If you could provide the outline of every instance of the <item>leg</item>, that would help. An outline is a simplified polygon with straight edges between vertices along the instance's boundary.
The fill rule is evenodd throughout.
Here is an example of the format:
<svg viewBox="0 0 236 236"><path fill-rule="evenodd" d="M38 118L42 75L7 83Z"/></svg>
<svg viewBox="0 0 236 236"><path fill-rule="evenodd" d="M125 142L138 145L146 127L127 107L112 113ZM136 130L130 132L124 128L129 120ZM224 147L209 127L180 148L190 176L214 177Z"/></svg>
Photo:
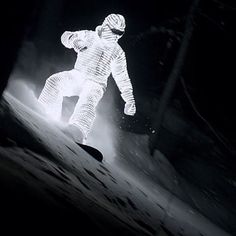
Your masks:
<svg viewBox="0 0 236 236"><path fill-rule="evenodd" d="M61 72L54 74L47 79L44 87L40 95L38 100L41 104L45 110L46 113L54 120L59 120L61 116L62 104L63 100L63 96L69 96L73 95L72 92L74 85L73 81L77 80L75 79L70 71L63 71L65 72Z"/></svg>
<svg viewBox="0 0 236 236"><path fill-rule="evenodd" d="M100 85L97 83L90 81L86 81L85 83L78 102L76 105L74 112L71 117L69 121L69 124L74 125L79 128L82 132L84 138L86 138L92 126L95 119L96 113L96 107L98 103L102 97L104 92L104 87Z"/></svg>

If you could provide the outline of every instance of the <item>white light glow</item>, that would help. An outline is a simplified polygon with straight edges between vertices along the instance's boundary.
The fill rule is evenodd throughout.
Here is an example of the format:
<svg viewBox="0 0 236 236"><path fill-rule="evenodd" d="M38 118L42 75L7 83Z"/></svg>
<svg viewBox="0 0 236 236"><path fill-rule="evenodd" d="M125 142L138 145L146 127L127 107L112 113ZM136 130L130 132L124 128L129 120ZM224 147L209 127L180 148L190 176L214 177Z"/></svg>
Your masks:
<svg viewBox="0 0 236 236"><path fill-rule="evenodd" d="M112 74L121 93L121 95L126 104L124 111L126 115L134 115L136 111L132 85L128 74L125 54L124 52L117 42L121 35L116 34L111 31L111 27L117 30L124 30L125 26L124 18L120 15L110 14L105 20L103 25L96 28L96 31L85 30L73 32L67 31L62 34L61 41L64 46L71 49L73 48L77 54L77 58L74 69L54 74L47 79L45 86L39 97L39 101L45 109L47 114L56 120L60 119L61 114L63 97L66 96L79 96L79 100L71 117L69 123L77 126L81 130L85 137L87 137L96 116L96 107L103 95L106 88L109 75ZM116 21L118 25L114 25Z"/></svg>

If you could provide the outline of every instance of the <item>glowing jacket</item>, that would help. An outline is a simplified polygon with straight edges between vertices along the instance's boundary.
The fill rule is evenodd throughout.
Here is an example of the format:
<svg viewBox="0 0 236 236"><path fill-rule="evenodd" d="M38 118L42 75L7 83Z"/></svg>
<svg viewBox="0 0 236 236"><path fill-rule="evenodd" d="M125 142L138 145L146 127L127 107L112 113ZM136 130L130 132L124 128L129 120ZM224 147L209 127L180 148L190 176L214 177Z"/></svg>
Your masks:
<svg viewBox="0 0 236 236"><path fill-rule="evenodd" d="M134 103L133 90L131 82L128 74L125 53L117 42L118 41L109 41L100 37L96 31L83 30L74 32L67 31L62 34L61 39L62 44L69 49L73 48L77 53L77 59L74 68L84 74L87 79L94 81L106 87L108 78L111 73L121 93L123 100L127 103Z"/></svg>

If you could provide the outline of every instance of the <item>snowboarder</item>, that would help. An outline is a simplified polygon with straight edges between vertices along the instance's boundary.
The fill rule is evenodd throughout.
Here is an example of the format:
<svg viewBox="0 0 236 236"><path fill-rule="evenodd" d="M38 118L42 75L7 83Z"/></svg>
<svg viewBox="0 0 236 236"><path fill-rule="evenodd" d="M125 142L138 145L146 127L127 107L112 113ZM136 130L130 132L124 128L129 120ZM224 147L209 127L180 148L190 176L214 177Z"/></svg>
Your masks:
<svg viewBox="0 0 236 236"><path fill-rule="evenodd" d="M57 73L50 76L47 80L38 100L45 110L48 115L57 120L60 119L63 99L64 96L79 96L79 99L64 131L73 138L76 142L84 142L86 139L94 121L95 117L96 106L104 94L107 84L108 77L112 73L114 79L120 91L125 104L124 113L131 116L135 115L136 109L132 85L128 74L125 54L118 42L125 32L125 18L119 14L111 14L107 16L102 24L96 27L95 31L87 30L76 31L74 32L66 31L62 34L61 39L62 44L67 48L74 49L77 54L77 58L74 69Z"/></svg>

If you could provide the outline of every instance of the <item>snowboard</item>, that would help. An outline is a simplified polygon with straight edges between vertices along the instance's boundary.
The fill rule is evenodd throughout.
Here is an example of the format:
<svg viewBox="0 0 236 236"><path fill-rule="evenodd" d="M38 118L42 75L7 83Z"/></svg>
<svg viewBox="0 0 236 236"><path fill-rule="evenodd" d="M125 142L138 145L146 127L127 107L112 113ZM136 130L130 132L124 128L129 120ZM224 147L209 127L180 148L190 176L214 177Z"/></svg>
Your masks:
<svg viewBox="0 0 236 236"><path fill-rule="evenodd" d="M62 133L69 138L79 146L85 151L92 157L96 160L100 162L102 162L103 158L103 154L97 149L91 146L77 142L76 142L68 135L67 135L61 127L57 126L57 128L59 128Z"/></svg>
<svg viewBox="0 0 236 236"><path fill-rule="evenodd" d="M98 150L95 148L91 146L76 142L77 146L78 145L91 156L95 159L100 162L102 162L103 158L103 154Z"/></svg>

